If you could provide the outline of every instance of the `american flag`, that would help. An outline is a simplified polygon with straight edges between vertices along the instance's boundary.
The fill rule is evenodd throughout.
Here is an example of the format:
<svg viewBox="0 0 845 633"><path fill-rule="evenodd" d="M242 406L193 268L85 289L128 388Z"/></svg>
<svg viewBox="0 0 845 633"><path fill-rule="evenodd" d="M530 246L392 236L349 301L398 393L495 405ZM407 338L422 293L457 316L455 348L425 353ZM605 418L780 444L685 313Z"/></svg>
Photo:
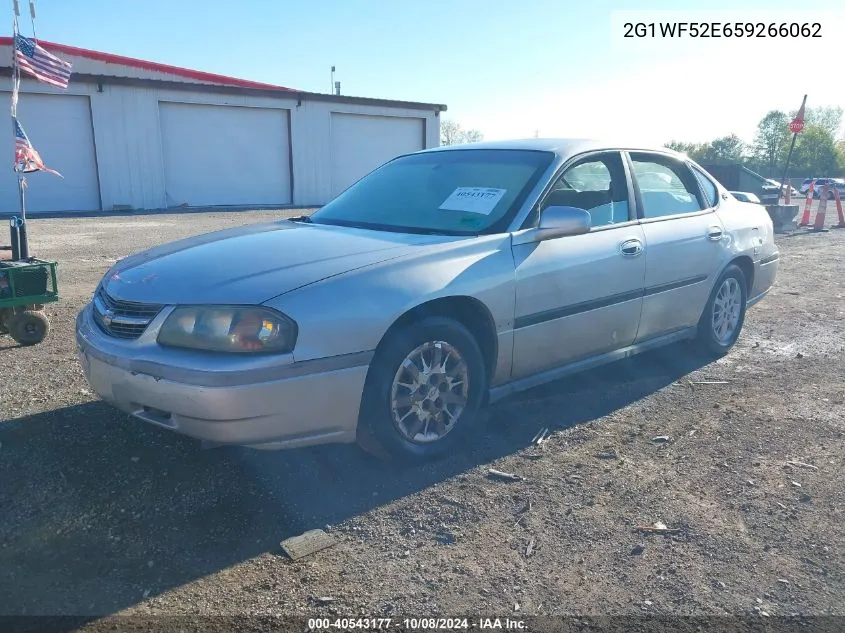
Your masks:
<svg viewBox="0 0 845 633"><path fill-rule="evenodd" d="M15 137L15 155L14 166L16 170L24 173L28 173L36 171L44 171L62 177L60 173L45 166L43 161L37 151L29 140L23 128L15 117L14 119Z"/></svg>
<svg viewBox="0 0 845 633"><path fill-rule="evenodd" d="M67 88L71 72L72 65L48 52L38 44L35 40L16 34L15 39L15 60L19 68L31 75L40 81L63 89Z"/></svg>

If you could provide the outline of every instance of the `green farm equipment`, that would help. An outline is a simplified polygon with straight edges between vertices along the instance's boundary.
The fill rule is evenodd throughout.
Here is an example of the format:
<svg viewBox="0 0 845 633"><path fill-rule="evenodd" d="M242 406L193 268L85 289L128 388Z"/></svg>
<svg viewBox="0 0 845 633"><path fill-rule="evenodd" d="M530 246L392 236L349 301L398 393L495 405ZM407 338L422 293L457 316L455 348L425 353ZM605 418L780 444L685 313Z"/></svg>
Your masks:
<svg viewBox="0 0 845 633"><path fill-rule="evenodd" d="M32 258L14 261L0 261L0 334L8 334L21 345L34 345L44 340L50 329L49 321L43 311L45 304L55 302L59 299L57 283L56 263Z"/></svg>

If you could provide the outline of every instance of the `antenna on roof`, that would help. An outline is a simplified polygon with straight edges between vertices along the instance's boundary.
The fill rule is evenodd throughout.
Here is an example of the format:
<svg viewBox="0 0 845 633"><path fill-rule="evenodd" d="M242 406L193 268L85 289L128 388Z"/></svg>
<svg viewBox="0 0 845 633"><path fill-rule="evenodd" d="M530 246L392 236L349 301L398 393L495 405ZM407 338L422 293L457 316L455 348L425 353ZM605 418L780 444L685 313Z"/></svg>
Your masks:
<svg viewBox="0 0 845 633"><path fill-rule="evenodd" d="M331 67L331 76L330 93L334 91L335 83L334 76L336 69L336 68L333 64Z"/></svg>

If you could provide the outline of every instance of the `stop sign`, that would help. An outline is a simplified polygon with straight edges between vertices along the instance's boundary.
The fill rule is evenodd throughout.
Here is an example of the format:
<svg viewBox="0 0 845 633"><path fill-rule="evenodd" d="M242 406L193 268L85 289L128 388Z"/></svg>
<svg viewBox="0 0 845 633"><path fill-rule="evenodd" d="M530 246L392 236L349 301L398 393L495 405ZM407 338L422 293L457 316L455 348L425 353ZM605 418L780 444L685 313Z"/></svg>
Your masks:
<svg viewBox="0 0 845 633"><path fill-rule="evenodd" d="M804 126L804 120L797 118L790 122L789 127L790 131L795 134L799 133L803 130Z"/></svg>

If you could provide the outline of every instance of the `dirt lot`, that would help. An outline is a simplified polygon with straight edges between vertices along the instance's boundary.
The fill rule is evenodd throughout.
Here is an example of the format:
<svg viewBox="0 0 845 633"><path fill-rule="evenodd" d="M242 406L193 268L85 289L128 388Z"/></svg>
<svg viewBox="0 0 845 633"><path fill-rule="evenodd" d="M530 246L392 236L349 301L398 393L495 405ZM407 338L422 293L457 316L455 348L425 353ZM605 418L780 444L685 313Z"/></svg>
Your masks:
<svg viewBox="0 0 845 633"><path fill-rule="evenodd" d="M373 616L587 614L845 614L845 300L845 231L779 237L782 270L772 295L749 312L744 333L731 355L710 365L678 345L524 393L491 409L488 434L447 461L406 471L382 465L348 445L269 453L237 449L201 450L197 443L131 419L98 401L88 390L74 353L73 319L111 263L130 252L187 235L279 216L270 212L216 213L33 221L30 226L34 253L61 261L62 302L48 308L54 329L43 345L24 349L0 338L0 554L0 614L324 614ZM294 563L281 554L279 541L312 528L326 528L338 544ZM488 467L524 476L526 481L509 483L488 479ZM633 528L660 521L678 532L642 535ZM552 434L541 447L531 441L544 428Z"/></svg>

